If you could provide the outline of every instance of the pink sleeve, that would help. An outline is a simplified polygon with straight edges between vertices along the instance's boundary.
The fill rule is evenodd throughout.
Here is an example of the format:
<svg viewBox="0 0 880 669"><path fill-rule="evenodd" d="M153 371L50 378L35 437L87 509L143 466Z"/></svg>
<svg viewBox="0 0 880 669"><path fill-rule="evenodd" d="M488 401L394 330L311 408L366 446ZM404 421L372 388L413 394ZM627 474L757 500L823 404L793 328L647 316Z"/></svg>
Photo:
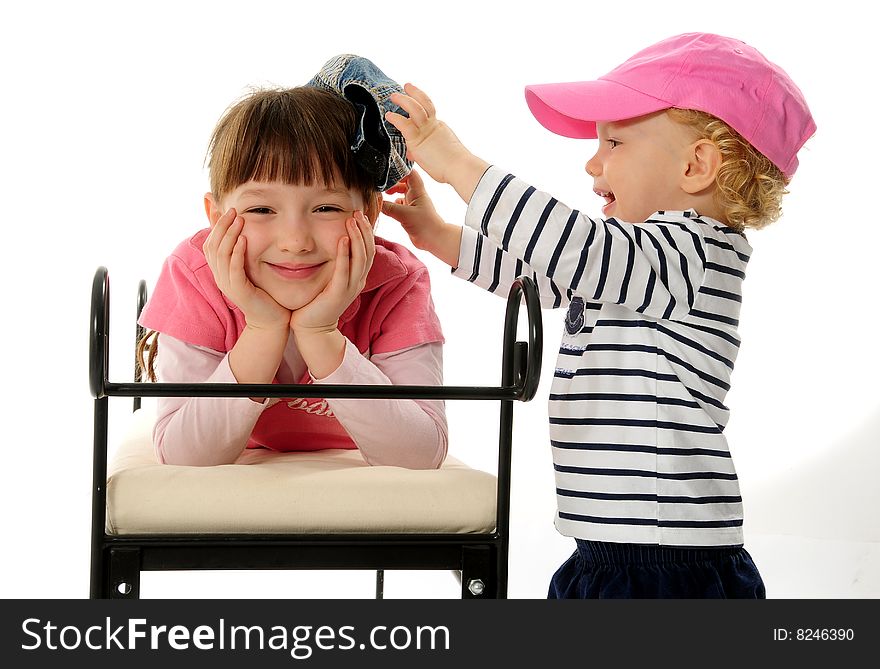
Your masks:
<svg viewBox="0 0 880 669"><path fill-rule="evenodd" d="M157 399L157 420L153 433L153 441L159 461L167 464L203 466L233 463L245 448L251 433L263 410L275 402L270 401L260 404L248 398L193 398L170 397ZM156 365L157 380L161 382L178 383L202 382L233 383L237 382L228 364L228 354L186 343L165 334L160 334Z"/></svg>
<svg viewBox="0 0 880 669"><path fill-rule="evenodd" d="M376 354L397 353L414 346L426 343L435 342L443 343L444 339L441 326L432 300L430 278L426 268L422 268L408 275L406 279L382 294L373 317L375 321L381 323L379 331L370 341L370 349L374 359Z"/></svg>
<svg viewBox="0 0 880 669"><path fill-rule="evenodd" d="M448 440L444 401L440 400L382 400L328 399L328 403L339 421L355 442L367 462L372 465L390 465L416 469L439 468L446 456ZM374 354L368 361L348 339L343 362L335 371L325 378L314 380L317 384L442 385L442 344L434 342L386 353ZM407 439L400 439L401 430L405 430Z"/></svg>

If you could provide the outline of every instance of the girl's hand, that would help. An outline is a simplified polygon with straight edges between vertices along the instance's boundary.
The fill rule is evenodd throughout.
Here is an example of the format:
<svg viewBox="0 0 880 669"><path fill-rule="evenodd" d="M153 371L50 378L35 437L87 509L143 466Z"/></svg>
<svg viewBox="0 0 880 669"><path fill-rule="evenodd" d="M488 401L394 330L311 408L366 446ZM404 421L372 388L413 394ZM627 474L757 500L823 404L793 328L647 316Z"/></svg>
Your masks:
<svg viewBox="0 0 880 669"><path fill-rule="evenodd" d="M346 221L347 235L343 235L337 242L337 253L333 275L325 288L310 303L290 313L289 325L298 340L302 337L310 335L331 332L337 329L339 317L360 293L363 289L375 255L375 245L372 227L363 212L357 210L352 217Z"/></svg>
<svg viewBox="0 0 880 669"><path fill-rule="evenodd" d="M216 283L224 295L230 300L243 312L248 326L259 329L276 330L287 327L291 312L279 304L266 292L252 283L245 271L245 254L247 241L242 232L244 220L234 209L229 209L212 225L211 230L203 245L203 250Z"/></svg>

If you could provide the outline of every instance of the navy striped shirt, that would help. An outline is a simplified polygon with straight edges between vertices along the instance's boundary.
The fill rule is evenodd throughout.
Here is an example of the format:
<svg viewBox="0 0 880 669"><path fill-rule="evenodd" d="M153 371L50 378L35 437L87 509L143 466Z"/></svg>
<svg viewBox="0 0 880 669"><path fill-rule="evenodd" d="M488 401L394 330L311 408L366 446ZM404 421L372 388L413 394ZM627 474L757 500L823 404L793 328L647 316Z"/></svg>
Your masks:
<svg viewBox="0 0 880 669"><path fill-rule="evenodd" d="M742 545L742 504L738 482L724 433L730 412L724 403L740 341L737 332L742 283L751 248L743 235L694 211L658 212L641 224L589 218L495 167L485 173L468 206L456 275L505 297L513 278L524 273L536 279L543 307L568 309L549 401L550 432L557 489L557 528L563 535L598 541L683 546Z"/></svg>

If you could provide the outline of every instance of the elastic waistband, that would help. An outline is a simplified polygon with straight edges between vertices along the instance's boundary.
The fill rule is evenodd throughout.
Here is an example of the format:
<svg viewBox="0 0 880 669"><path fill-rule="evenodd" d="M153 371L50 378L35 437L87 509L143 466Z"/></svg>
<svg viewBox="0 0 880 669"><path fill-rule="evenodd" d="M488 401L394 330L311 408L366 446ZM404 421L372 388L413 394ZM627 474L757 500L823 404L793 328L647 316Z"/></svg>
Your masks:
<svg viewBox="0 0 880 669"><path fill-rule="evenodd" d="M693 563L718 560L728 558L742 552L743 546L733 546L698 548L688 548L589 541L576 539L579 555L586 563L605 565Z"/></svg>

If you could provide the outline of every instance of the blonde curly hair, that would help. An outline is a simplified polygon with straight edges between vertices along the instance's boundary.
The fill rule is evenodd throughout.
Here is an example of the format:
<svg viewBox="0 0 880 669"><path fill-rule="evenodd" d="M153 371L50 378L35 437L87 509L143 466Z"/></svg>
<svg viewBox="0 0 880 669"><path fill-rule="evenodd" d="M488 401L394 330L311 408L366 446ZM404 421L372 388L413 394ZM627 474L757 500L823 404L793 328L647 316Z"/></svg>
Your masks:
<svg viewBox="0 0 880 669"><path fill-rule="evenodd" d="M686 125L695 131L700 138L710 140L721 152L721 164L716 179L715 201L721 210L729 226L741 232L746 228L760 229L777 220L781 215L781 199L788 192L787 187L789 181L778 167L758 151L737 132L717 117L697 110L672 108L666 111L673 121Z"/></svg>

